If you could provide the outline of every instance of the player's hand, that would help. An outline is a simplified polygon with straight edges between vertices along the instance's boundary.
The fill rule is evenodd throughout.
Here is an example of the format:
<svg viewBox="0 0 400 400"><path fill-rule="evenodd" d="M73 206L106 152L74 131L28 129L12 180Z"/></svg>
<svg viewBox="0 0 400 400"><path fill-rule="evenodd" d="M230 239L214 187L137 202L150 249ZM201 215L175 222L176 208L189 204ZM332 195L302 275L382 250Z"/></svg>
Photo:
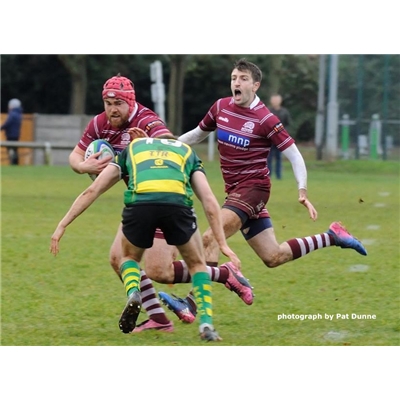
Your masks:
<svg viewBox="0 0 400 400"><path fill-rule="evenodd" d="M220 249L222 253L223 254L230 259L230 260L240 271L241 267L241 262L237 255L231 250L229 246L224 246L220 248Z"/></svg>
<svg viewBox="0 0 400 400"><path fill-rule="evenodd" d="M138 138L148 137L148 136L145 131L140 128L136 127L135 127L127 129L129 134L130 134L131 138L131 140Z"/></svg>
<svg viewBox="0 0 400 400"><path fill-rule="evenodd" d="M51 238L51 241L49 251L55 256L58 254L59 250L59 243L65 231L65 228L58 226L53 234Z"/></svg>
<svg viewBox="0 0 400 400"><path fill-rule="evenodd" d="M298 201L305 206L308 210L310 218L314 221L317 219L318 215L317 211L316 210L310 201L308 200L306 190L304 189L300 189L299 192L299 197Z"/></svg>
<svg viewBox="0 0 400 400"><path fill-rule="evenodd" d="M80 169L81 173L85 173L98 175L103 169L105 169L112 159L111 155L105 157L101 159L96 159L101 155L101 151L95 153L90 156L84 161L80 163Z"/></svg>

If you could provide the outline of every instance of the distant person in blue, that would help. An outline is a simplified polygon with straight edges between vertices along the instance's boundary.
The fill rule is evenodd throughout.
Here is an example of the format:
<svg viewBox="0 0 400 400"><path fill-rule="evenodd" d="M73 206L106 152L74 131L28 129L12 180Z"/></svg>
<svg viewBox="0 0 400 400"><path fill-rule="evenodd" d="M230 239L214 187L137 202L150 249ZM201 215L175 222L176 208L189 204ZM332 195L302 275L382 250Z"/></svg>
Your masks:
<svg viewBox="0 0 400 400"><path fill-rule="evenodd" d="M278 117L283 126L287 130L291 121L291 117L289 112L286 108L281 106L282 101L282 97L279 93L271 94L270 101L269 110ZM276 146L272 144L270 152L268 158L268 167L270 171L270 176L271 178L274 172L278 180L282 179L282 154L280 150Z"/></svg>
<svg viewBox="0 0 400 400"><path fill-rule="evenodd" d="M4 130L6 134L6 140L13 141L17 142L21 134L22 114L22 110L21 101L17 99L11 99L8 103L8 114L6 122L1 126L1 130ZM8 155L11 165L18 165L19 161L18 156L18 147L14 147L10 146L12 147L7 147Z"/></svg>

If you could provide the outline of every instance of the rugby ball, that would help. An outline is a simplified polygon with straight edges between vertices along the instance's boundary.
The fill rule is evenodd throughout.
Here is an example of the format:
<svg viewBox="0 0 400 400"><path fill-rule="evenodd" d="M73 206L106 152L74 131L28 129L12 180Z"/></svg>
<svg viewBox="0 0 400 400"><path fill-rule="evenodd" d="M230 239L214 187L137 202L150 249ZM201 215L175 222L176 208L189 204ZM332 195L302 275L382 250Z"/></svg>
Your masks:
<svg viewBox="0 0 400 400"><path fill-rule="evenodd" d="M102 159L103 158L111 155L112 156L112 160L110 161L114 161L115 159L116 154L113 148L109 142L103 139L97 139L90 143L87 148L85 154L84 158L85 160L93 154L97 153L97 152L101 151L101 153L98 159ZM94 181L97 177L99 175L95 174L88 174L90 178Z"/></svg>

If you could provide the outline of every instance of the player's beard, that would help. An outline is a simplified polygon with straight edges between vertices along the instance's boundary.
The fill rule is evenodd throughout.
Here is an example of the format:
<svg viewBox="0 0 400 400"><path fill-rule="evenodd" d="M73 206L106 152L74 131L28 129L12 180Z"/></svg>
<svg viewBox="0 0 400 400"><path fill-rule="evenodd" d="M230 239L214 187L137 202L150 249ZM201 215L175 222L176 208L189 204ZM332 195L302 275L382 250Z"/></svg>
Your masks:
<svg viewBox="0 0 400 400"><path fill-rule="evenodd" d="M127 120L127 117L126 119L121 116L121 115L110 116L109 121L110 123L113 128L119 128L124 125Z"/></svg>

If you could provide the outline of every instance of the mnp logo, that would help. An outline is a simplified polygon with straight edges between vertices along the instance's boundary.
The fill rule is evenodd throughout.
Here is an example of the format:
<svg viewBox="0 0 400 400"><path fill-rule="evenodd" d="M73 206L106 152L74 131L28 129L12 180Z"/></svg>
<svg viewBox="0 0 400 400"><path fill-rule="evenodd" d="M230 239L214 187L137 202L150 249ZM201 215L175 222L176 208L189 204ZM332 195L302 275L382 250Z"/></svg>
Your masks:
<svg viewBox="0 0 400 400"><path fill-rule="evenodd" d="M249 138L230 132L225 131L221 130L218 130L218 134L217 136L219 141L224 142L227 144L234 145L235 147L248 148L250 144L250 142Z"/></svg>

